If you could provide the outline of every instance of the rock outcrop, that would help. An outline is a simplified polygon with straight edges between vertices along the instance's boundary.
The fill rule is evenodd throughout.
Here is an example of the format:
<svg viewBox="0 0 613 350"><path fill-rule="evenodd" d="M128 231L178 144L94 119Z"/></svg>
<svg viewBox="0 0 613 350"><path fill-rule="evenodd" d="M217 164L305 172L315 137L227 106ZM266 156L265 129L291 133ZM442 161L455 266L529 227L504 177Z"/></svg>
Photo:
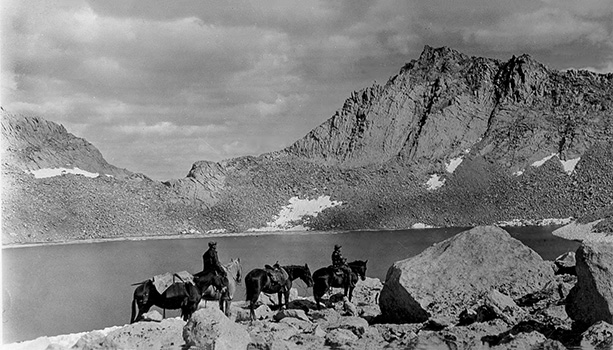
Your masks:
<svg viewBox="0 0 613 350"><path fill-rule="evenodd" d="M547 283L553 280L553 271L550 264L543 261L538 254L512 237L505 231L496 227L476 227L430 247L417 256L397 262L389 268L379 302L384 319L390 322L410 323L423 322L431 318L450 318L455 321L465 307L475 305L482 295L494 290L514 299L542 289Z"/></svg>
<svg viewBox="0 0 613 350"><path fill-rule="evenodd" d="M585 243L576 251L576 261L577 283L571 290L566 302L568 315L581 327L586 328L599 321L604 321L610 324L613 324L613 245L604 243Z"/></svg>
<svg viewBox="0 0 613 350"><path fill-rule="evenodd" d="M191 317L183 329L183 338L187 347L222 350L245 349L250 342L250 337L246 330L242 325L234 323L225 316L223 312L216 308L204 308L196 311Z"/></svg>

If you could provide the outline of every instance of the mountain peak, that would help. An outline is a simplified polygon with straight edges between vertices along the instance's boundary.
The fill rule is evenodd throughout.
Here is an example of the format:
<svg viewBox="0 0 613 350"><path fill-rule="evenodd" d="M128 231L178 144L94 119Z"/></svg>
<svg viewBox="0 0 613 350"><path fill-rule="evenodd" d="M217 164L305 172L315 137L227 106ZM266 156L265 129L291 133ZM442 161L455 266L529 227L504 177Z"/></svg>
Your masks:
<svg viewBox="0 0 613 350"><path fill-rule="evenodd" d="M466 59L470 58L468 56L454 49L444 46L435 48L426 44L418 60L423 63L431 63L440 60L452 60L457 61Z"/></svg>

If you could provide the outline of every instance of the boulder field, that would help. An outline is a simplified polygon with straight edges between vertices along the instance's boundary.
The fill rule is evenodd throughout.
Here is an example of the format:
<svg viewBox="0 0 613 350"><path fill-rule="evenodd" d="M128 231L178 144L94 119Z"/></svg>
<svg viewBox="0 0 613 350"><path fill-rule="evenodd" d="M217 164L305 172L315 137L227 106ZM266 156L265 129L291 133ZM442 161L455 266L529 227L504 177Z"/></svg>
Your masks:
<svg viewBox="0 0 613 350"><path fill-rule="evenodd" d="M486 226L471 229L430 247L418 255L395 263L390 267L385 282L371 277L357 283L351 302L337 288L324 296L323 305L317 305L311 297L300 296L294 291L287 309L279 310L274 303L276 298L261 298L256 310L256 320L250 322L247 302L233 301L230 318L219 311L215 302L202 305L187 322L177 319L162 319L153 310L148 320L116 328L107 333L90 332L71 344L59 344L50 339L8 345L7 349L137 349L145 348L168 349L526 349L530 348L553 349L607 349L613 346L612 306L613 302L613 246L600 243L585 243L575 252L576 266L573 270L567 253L556 262L543 260L533 251L498 228ZM561 260L568 269L560 269Z"/></svg>

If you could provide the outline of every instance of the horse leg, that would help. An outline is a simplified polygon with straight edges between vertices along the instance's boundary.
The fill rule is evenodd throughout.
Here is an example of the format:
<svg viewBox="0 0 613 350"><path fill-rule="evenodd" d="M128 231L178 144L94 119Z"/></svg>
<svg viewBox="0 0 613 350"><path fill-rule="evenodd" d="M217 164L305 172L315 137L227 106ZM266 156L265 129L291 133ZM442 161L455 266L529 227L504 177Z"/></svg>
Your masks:
<svg viewBox="0 0 613 350"><path fill-rule="evenodd" d="M229 299L225 300L225 308L226 312L225 313L227 317L230 317L231 315L230 304L231 306L231 301L232 300Z"/></svg>
<svg viewBox="0 0 613 350"><path fill-rule="evenodd" d="M284 292L285 298L285 307L287 310L289 303L289 299L290 291L289 289Z"/></svg>
<svg viewBox="0 0 613 350"><path fill-rule="evenodd" d="M278 300L279 306L279 310L283 309L282 294L282 292L280 291L276 294L278 294Z"/></svg>

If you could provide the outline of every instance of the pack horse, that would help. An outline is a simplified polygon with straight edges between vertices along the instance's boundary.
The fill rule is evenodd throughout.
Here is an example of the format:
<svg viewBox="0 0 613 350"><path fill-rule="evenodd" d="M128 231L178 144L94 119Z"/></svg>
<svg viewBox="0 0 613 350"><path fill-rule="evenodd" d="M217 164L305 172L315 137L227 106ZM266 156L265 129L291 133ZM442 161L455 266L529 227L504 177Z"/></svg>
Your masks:
<svg viewBox="0 0 613 350"><path fill-rule="evenodd" d="M134 284L138 286L135 290L133 294L130 323L140 320L143 314L149 311L151 307L156 306L163 309L164 315L166 309L181 309L181 315L183 319L187 321L191 315L195 312L201 300L201 292L191 280L186 280L180 277L175 279L176 274L172 276L172 282L166 283L161 292L158 289L159 286L155 278Z"/></svg>

